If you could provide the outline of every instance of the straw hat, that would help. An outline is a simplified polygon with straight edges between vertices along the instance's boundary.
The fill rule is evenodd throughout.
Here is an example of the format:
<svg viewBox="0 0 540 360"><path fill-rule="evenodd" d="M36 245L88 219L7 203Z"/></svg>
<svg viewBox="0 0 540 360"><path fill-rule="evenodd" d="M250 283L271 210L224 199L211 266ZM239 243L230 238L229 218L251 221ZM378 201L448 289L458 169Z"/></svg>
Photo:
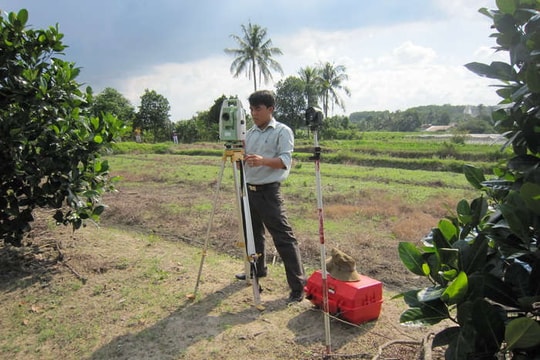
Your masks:
<svg viewBox="0 0 540 360"><path fill-rule="evenodd" d="M354 259L350 256L344 253L337 248L333 248L331 252L331 257L326 260L326 264L327 270L331 276L335 279L348 282L356 281L360 281L360 276L356 270L356 263Z"/></svg>

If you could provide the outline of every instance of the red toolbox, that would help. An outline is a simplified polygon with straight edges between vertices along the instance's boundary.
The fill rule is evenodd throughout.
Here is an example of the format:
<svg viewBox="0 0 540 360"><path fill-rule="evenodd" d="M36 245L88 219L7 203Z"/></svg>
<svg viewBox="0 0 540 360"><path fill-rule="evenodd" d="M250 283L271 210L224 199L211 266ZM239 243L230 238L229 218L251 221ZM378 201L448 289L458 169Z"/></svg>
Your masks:
<svg viewBox="0 0 540 360"><path fill-rule="evenodd" d="M327 274L329 314L335 315L354 324L358 324L379 318L383 300L382 299L382 283L366 276L360 275L360 280L348 282L337 280ZM322 274L321 270L317 270L309 277L305 287L306 298L311 301L314 305L322 309L323 304Z"/></svg>

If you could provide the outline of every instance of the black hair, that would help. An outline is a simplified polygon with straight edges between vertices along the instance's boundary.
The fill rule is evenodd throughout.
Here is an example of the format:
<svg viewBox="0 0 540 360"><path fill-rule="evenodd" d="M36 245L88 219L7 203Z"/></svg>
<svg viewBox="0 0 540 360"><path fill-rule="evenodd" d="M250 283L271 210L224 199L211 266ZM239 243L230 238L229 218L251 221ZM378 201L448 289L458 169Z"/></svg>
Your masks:
<svg viewBox="0 0 540 360"><path fill-rule="evenodd" d="M275 107L275 97L273 92L268 90L258 90L260 91L256 91L250 95L248 99L249 101L250 106L254 106L263 105L267 107Z"/></svg>

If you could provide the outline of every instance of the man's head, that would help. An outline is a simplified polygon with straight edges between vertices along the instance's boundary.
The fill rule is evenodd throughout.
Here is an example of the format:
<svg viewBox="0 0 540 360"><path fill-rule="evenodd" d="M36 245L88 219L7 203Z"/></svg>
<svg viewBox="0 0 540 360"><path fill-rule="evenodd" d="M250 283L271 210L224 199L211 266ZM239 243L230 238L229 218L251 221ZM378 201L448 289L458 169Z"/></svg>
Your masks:
<svg viewBox="0 0 540 360"><path fill-rule="evenodd" d="M258 127L262 128L266 127L272 118L275 107L275 98L273 92L266 90L259 90L252 93L248 99L250 106L250 111L254 122Z"/></svg>

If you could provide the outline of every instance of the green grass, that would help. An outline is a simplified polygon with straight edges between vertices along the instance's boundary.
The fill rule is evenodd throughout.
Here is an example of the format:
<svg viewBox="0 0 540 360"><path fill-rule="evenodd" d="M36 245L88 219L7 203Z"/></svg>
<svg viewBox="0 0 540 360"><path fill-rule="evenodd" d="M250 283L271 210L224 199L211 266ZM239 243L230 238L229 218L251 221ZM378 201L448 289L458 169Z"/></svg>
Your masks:
<svg viewBox="0 0 540 360"><path fill-rule="evenodd" d="M346 164L370 167L461 173L464 164L473 164L489 174L494 163L507 159L511 154L511 150L501 151L501 144L478 144L454 143L451 139L443 140L428 138L420 138L421 133L364 133L362 140L335 140L321 141L322 161L326 163L339 164ZM174 166L174 170L170 174L178 181L189 181L195 177L199 179L204 175L200 173L201 168L185 167L182 159L189 157L212 159L221 159L225 147L218 142L175 145L171 143L143 144L128 142L115 144L114 151L116 155L135 155L146 160L150 163L143 166L152 168L162 166L154 156L159 155L179 155L179 162L167 166ZM294 159L301 162L309 162L314 150L313 144L308 139L296 140L295 152L293 154ZM154 174L158 181L161 173L158 169ZM137 169L131 170L136 173ZM168 171L172 169L163 169Z"/></svg>
<svg viewBox="0 0 540 360"><path fill-rule="evenodd" d="M325 199L347 203L349 198L356 199L360 193L374 191L393 194L411 203L420 202L443 195L463 196L470 195L473 189L466 180L463 174L452 172L402 169L398 168L350 165L325 163L321 160L320 167L321 182ZM173 199L168 203L160 205L177 214L187 211L207 212L211 209L213 196L222 161L220 158L205 156L163 155L154 154L135 157L131 155L117 155L109 158L113 175L121 175L124 179L120 182L124 186L136 186L143 181L147 187L149 181L158 186L165 184L173 185L180 183L188 185L208 187L208 199L198 201L195 207L184 208ZM302 162L296 161L290 176L283 185L283 193L296 198L316 201L315 166L312 162ZM234 187L232 169L226 164L220 191L229 193ZM233 203L223 205L233 207Z"/></svg>

